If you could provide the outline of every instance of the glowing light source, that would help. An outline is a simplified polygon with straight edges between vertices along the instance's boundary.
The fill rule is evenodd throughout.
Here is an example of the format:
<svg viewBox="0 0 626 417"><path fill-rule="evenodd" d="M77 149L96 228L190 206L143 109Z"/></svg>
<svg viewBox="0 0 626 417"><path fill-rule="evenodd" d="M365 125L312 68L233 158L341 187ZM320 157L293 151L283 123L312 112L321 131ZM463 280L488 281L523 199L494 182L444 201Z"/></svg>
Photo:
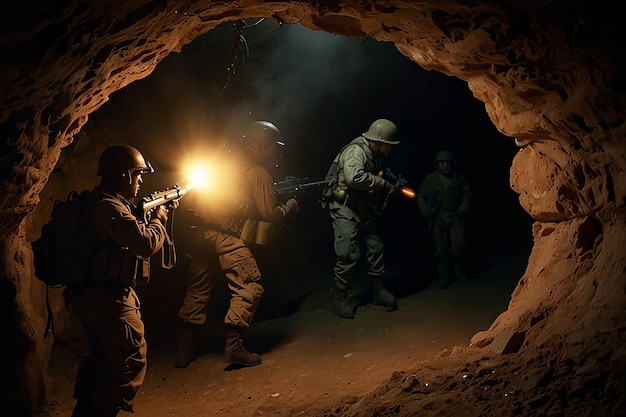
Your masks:
<svg viewBox="0 0 626 417"><path fill-rule="evenodd" d="M408 187L404 187L403 185L400 190L401 194L409 198L414 198L416 195L414 190Z"/></svg>
<svg viewBox="0 0 626 417"><path fill-rule="evenodd" d="M187 187L194 190L191 197L186 200L196 213L207 218L212 218L217 216L222 212L232 209L233 202L239 189L241 175L239 165L231 154L219 146L208 148L200 146L193 148L184 156L180 160L179 178L189 184Z"/></svg>
<svg viewBox="0 0 626 417"><path fill-rule="evenodd" d="M191 163L186 170L185 174L185 178L188 179L188 188L202 189L206 190L211 188L213 176L211 171L209 167L200 163Z"/></svg>

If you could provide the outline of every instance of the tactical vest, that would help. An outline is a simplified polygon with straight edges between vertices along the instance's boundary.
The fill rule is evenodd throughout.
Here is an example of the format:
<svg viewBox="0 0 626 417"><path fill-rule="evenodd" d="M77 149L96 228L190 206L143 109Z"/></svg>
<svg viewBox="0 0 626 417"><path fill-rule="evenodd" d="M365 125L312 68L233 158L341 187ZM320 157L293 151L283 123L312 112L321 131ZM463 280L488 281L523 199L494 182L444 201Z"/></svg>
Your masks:
<svg viewBox="0 0 626 417"><path fill-rule="evenodd" d="M328 190L325 190L323 198L328 194L330 197L325 205L330 209L337 208L344 205L350 208L362 216L368 216L373 209L376 199L376 194L366 190L359 190L351 189L347 184L344 173L343 164L341 157L344 152L351 146L357 146L361 148L366 155L371 155L367 160L364 168L366 172L374 173L377 167L371 150L366 140L361 135L343 147L338 153L330 167L327 176L336 175L337 179L335 183L330 185Z"/></svg>

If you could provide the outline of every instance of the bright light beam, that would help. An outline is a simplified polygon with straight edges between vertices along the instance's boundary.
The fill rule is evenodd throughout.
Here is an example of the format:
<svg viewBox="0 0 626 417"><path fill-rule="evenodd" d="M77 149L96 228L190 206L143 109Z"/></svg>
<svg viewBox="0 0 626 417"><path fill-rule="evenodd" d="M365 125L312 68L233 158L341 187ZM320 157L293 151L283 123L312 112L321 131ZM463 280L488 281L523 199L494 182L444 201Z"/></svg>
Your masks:
<svg viewBox="0 0 626 417"><path fill-rule="evenodd" d="M185 178L188 179L188 188L196 188L206 190L212 188L213 184L213 176L211 170L205 164L199 163L191 163L186 165L187 167L185 171Z"/></svg>

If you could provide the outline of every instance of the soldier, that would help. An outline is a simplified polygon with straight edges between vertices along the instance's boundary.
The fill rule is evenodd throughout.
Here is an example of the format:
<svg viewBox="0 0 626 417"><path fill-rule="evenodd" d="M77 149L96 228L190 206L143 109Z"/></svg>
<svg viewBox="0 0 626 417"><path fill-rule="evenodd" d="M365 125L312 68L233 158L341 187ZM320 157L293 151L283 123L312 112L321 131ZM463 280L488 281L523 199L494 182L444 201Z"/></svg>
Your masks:
<svg viewBox="0 0 626 417"><path fill-rule="evenodd" d="M432 285L437 288L446 288L456 280L463 282L467 280L463 265L465 253L465 219L469 211L471 202L471 195L468 183L464 175L456 170L457 163L453 153L444 150L437 153L434 162L435 170L426 176L419 188L416 198L420 213L428 220L430 229L434 240L435 252L434 256L437 267L438 278Z"/></svg>
<svg viewBox="0 0 626 417"><path fill-rule="evenodd" d="M92 255L90 274L82 284L68 285L64 293L67 304L83 326L90 350L79 366L73 395L77 402L71 417L101 416L106 417L116 416L120 410L133 412L133 403L137 392L143 383L146 372L146 343L140 309L140 303L134 288L139 283L146 283L149 258L163 247L166 236L167 209L163 206L156 208L149 221L144 224L134 215L134 201L143 182L141 175L155 171L138 150L130 146L111 146L102 153L98 165L97 175L102 177L100 184L92 191L95 203L87 231L91 239L99 242L97 250Z"/></svg>
<svg viewBox="0 0 626 417"><path fill-rule="evenodd" d="M226 333L226 340L223 358L225 362L246 367L262 364L261 355L245 350L241 333L250 326L264 290L258 265L248 245L252 243L267 244L272 223L281 223L299 211L299 205L293 198L282 204L277 201L272 177L265 167L277 157L279 148L284 146L278 128L268 121L257 121L248 126L242 150L230 152L226 158L236 158L239 172L234 200L226 211L199 210L199 240L190 245L191 249L187 255L190 260L188 288L182 305L178 311L182 324L175 360L175 368L186 368L199 354L196 339L198 331L207 319L207 303L218 275L210 273L210 266L206 257L216 253L231 294L230 304L224 320Z"/></svg>
<svg viewBox="0 0 626 417"><path fill-rule="evenodd" d="M392 146L400 143L393 138L398 129L394 123L386 119L378 119L372 123L368 130L347 144L336 156L326 179L336 178L336 182L326 194L328 198L327 204L332 222L336 260L334 271L333 306L337 315L342 318L351 319L355 317L355 309L361 301L362 294L355 281L353 274L361 255L360 244L364 244L368 266L368 275L372 283L374 304L383 306L389 311L398 310L396 297L385 288L385 278L384 245L376 230L376 205L380 192L395 194L396 186L377 174L381 169L381 161L390 151Z"/></svg>

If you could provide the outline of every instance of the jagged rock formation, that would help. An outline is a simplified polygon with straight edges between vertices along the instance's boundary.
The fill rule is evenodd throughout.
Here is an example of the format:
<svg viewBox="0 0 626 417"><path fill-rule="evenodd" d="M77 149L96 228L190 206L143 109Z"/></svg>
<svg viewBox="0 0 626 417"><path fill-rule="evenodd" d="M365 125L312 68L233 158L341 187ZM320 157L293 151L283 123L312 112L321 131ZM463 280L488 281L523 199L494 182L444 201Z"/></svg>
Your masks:
<svg viewBox="0 0 626 417"><path fill-rule="evenodd" d="M1 403L14 415L34 414L37 406L45 402L48 383L45 371L50 349L49 340L42 338L45 313L42 288L34 283L26 220L39 203L39 196L61 154L93 111L103 104L111 93L149 74L164 57L224 21L261 16L352 37L367 37L394 42L399 50L424 68L439 71L466 80L476 97L483 101L494 124L501 132L516 139L520 149L511 169L511 185L520 195L520 203L535 220L534 246L526 273L513 294L509 307L488 330L475 335L470 346L443 353L415 375L417 381L426 373L441 383L427 389L395 375L374 395L338 406L327 415L332 415L384 415L411 415L412 407L421 407L420 415L566 415L573 414L618 415L626 409L626 350L622 347L626 323L625 275L626 255L626 145L624 137L624 55L617 5L582 2L544 1L392 1L315 1L267 2L247 0L237 2L176 0L167 2L70 1L59 4L15 3L2 5L0 56L3 70L0 115L1 148L0 215L3 219L0 231L3 346L9 346L4 356ZM460 382L451 377L459 373L473 376ZM501 400L514 391L516 400Z"/></svg>

